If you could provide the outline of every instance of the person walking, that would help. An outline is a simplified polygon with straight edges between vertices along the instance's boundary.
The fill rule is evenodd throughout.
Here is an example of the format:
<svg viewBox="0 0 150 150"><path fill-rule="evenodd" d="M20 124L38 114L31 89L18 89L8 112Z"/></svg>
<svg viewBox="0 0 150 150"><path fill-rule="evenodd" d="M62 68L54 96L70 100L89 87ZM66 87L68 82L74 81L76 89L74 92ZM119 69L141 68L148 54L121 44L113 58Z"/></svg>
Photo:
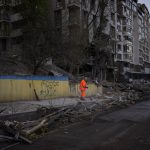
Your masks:
<svg viewBox="0 0 150 150"><path fill-rule="evenodd" d="M80 87L81 95L81 100L85 100L84 99L86 95L86 90L88 87L87 88L87 83L85 79L82 79L80 83Z"/></svg>

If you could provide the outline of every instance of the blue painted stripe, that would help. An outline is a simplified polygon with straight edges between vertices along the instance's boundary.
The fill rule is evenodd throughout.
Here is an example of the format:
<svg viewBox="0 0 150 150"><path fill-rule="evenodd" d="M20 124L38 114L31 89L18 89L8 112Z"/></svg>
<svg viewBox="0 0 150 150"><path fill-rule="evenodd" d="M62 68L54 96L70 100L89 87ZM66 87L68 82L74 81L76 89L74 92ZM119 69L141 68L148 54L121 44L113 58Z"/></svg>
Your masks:
<svg viewBox="0 0 150 150"><path fill-rule="evenodd" d="M64 76L59 77L55 76L11 76L7 75L5 76L0 76L0 79L5 79L10 80L8 79L21 80L57 80L64 81L68 80L68 77Z"/></svg>

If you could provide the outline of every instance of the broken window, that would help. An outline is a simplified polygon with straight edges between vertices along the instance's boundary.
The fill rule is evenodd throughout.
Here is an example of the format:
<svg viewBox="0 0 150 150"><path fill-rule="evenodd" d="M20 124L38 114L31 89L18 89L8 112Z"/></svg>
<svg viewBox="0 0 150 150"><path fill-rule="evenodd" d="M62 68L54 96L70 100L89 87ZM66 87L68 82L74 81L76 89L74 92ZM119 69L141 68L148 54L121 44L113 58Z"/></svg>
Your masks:
<svg viewBox="0 0 150 150"><path fill-rule="evenodd" d="M121 51L121 45L119 43L117 46L118 51Z"/></svg>
<svg viewBox="0 0 150 150"><path fill-rule="evenodd" d="M55 11L55 25L57 26L61 26L62 24L62 17L61 10L57 10L59 11Z"/></svg>

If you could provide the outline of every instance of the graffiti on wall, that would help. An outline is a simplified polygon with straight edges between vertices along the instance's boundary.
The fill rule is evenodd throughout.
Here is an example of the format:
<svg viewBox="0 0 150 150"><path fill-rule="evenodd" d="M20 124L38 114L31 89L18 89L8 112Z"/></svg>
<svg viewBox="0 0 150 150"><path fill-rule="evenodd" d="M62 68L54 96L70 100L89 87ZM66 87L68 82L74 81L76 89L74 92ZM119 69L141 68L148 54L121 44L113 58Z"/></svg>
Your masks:
<svg viewBox="0 0 150 150"><path fill-rule="evenodd" d="M56 90L59 85L59 81L54 81L52 80L46 81L47 80L41 82L41 89L43 90L40 91L40 95L44 97L44 98L51 97L56 95Z"/></svg>

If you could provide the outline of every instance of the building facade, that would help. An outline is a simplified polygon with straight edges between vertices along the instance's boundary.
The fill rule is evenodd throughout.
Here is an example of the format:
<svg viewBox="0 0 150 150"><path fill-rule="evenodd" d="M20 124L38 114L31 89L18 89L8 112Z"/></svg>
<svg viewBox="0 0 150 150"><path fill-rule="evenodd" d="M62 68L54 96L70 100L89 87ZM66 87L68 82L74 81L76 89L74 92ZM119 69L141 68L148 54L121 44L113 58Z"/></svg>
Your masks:
<svg viewBox="0 0 150 150"><path fill-rule="evenodd" d="M0 3L0 11L1 15L0 20L0 53L1 55L10 56L14 56L16 55L14 54L19 52L21 47L20 46L21 42L22 30L23 21L22 16L21 16L19 11L17 11L19 6L21 3L21 1L19 0L1 0Z"/></svg>
<svg viewBox="0 0 150 150"><path fill-rule="evenodd" d="M100 23L100 10L102 6L99 6L99 0L54 0L55 6L55 23L56 31L60 38L61 36L63 40L70 41L70 43L76 43L76 52L78 48L79 47L77 46L81 44L81 40L85 45L88 43L92 43L98 27ZM117 17L116 10L117 9L116 4L116 0L108 0L108 2L104 14L107 20L107 23L105 28L103 32L104 36L104 38L108 38L108 40L103 47L107 48L107 50L109 50L111 57L114 57L116 36L116 21L115 21ZM94 59L93 55L89 56L88 64L92 65L94 60ZM111 64L112 66L112 58L109 64ZM111 69L112 69L110 65L107 67Z"/></svg>
<svg viewBox="0 0 150 150"><path fill-rule="evenodd" d="M144 4L138 4L137 7L137 12L134 17L135 25L134 23L135 28L134 33L134 62L135 66L133 71L138 74L140 73L144 75L144 74L146 75L150 73L150 47L149 49L150 43L150 16L149 12L147 8Z"/></svg>
<svg viewBox="0 0 150 150"><path fill-rule="evenodd" d="M117 28L116 35L117 33L116 52L116 61L119 67L119 72L124 76L127 78L147 78L147 75L150 74L149 68L150 60L149 55L150 51L149 44L149 40L150 36L149 31L150 28L149 23L149 19L150 17L149 12L147 8L144 4L139 4L137 0L119 0L117 3Z"/></svg>
<svg viewBox="0 0 150 150"><path fill-rule="evenodd" d="M109 37L109 43L106 47L112 55L114 61L109 63L114 65L110 67L108 63L106 68L111 69L117 68L117 72L127 78L131 77L136 78L144 77L146 75L150 74L150 15L148 10L146 6L138 3L138 0L108 0L107 7L105 11L105 15L107 19L106 29L102 32ZM73 48L76 50L79 45L87 43L91 43L95 34L97 28L100 23L100 11L98 11L99 4L99 0L51 0L49 4L50 16L50 24L55 30L56 35L62 40L71 42L77 47ZM0 0L0 55L7 55L14 56L20 52L21 52L22 34L22 28L24 24L24 21L19 11L19 7L21 3L21 0ZM91 56L88 63L92 65L93 58Z"/></svg>
<svg viewBox="0 0 150 150"><path fill-rule="evenodd" d="M55 26L57 29L58 34L63 35L67 36L65 37L75 38L74 40L78 41L80 35L84 35L84 31L87 35L89 43L90 42L92 42L94 34L100 22L98 6L99 0L53 0L55 7ZM108 20L107 26L104 32L105 33L109 35L111 34L113 38L115 38L116 22L115 23L116 17L115 13L116 9L116 0L109 0L108 4L107 9L105 12L105 14Z"/></svg>

